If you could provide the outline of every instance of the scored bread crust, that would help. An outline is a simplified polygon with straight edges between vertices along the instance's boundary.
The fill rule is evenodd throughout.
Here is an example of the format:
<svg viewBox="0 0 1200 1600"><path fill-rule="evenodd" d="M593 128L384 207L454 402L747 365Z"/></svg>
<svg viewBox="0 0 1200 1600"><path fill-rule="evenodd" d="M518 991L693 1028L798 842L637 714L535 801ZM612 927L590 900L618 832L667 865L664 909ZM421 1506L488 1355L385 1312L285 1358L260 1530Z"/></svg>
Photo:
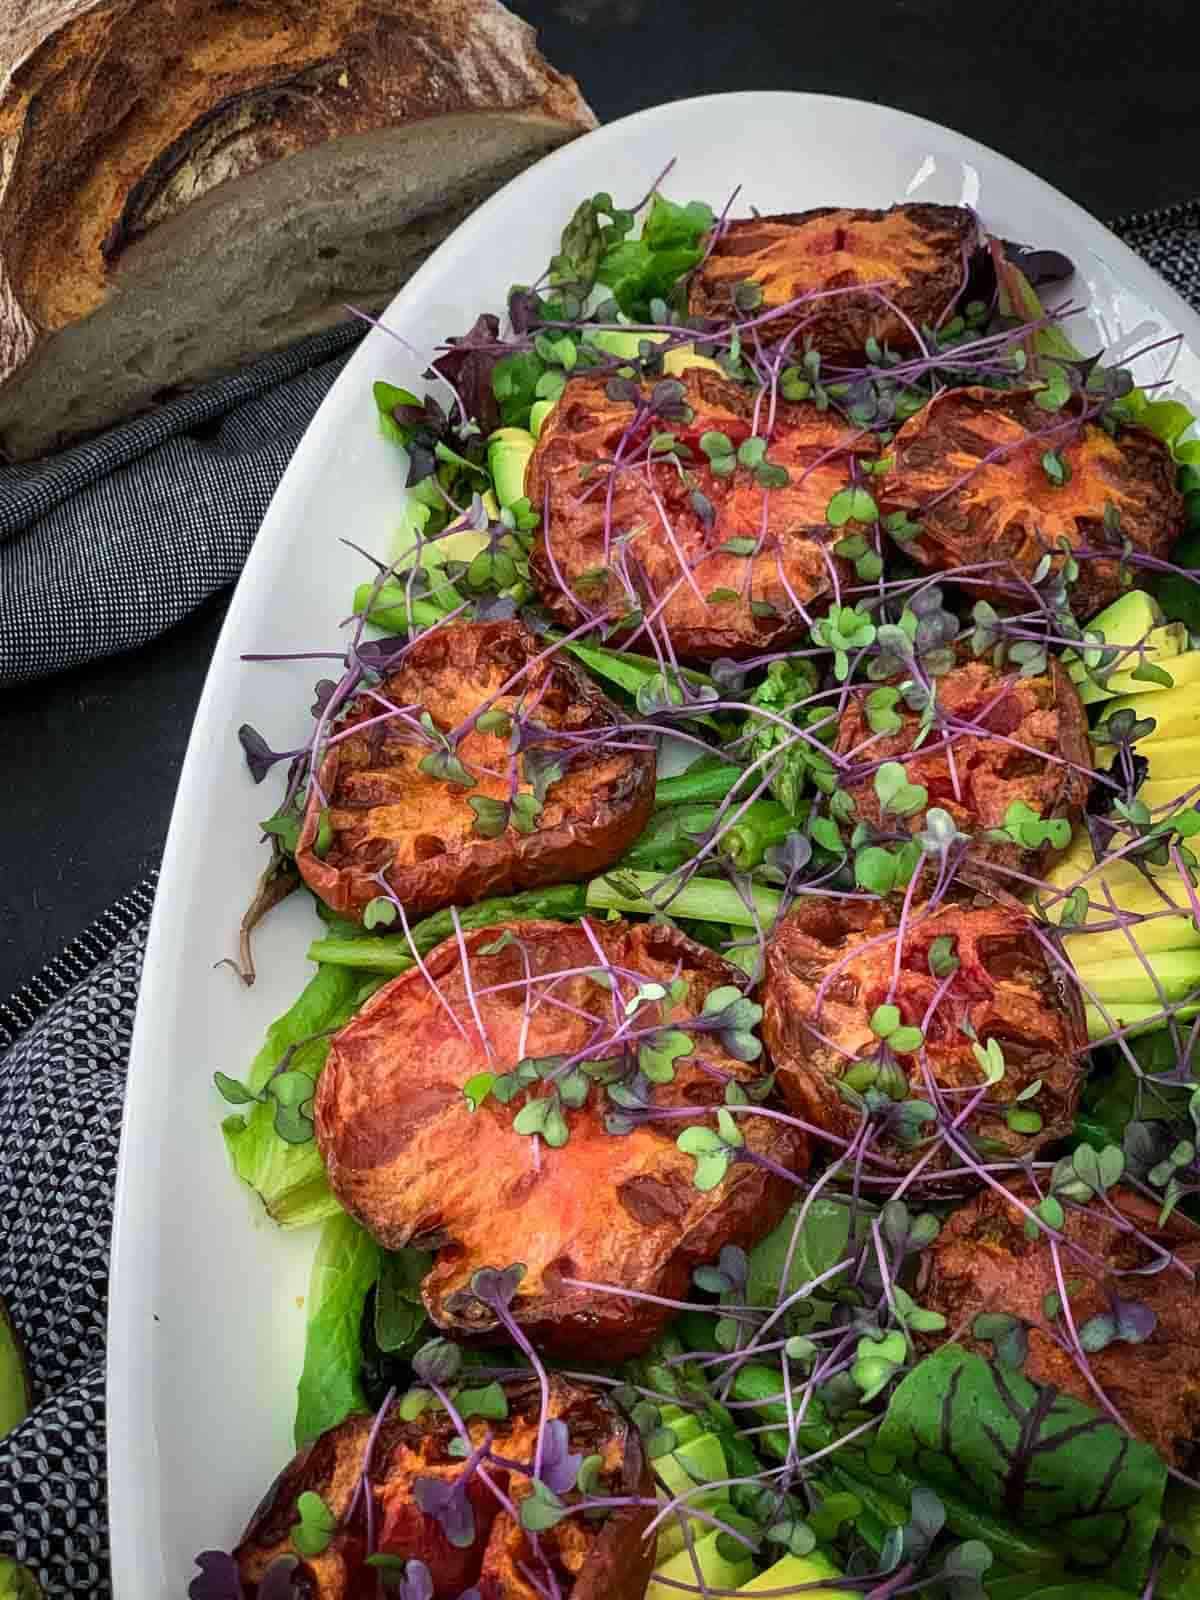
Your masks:
<svg viewBox="0 0 1200 1600"><path fill-rule="evenodd" d="M534 30L494 0L251 0L233 7L218 0L14 0L0 18L0 381L19 372L44 337L98 311L137 263L138 244L221 188L332 142L465 114L529 122L510 160L493 175L492 188L545 150L596 125L573 80L553 70L536 51ZM33 454L43 441L8 438L14 423L0 404L0 425L11 454ZM289 216L272 217L260 200L261 222L286 226ZM275 343L293 335L285 315ZM398 197L407 181L403 166L395 173ZM491 164L485 148L478 158L481 170ZM460 219L448 203L448 227Z"/></svg>

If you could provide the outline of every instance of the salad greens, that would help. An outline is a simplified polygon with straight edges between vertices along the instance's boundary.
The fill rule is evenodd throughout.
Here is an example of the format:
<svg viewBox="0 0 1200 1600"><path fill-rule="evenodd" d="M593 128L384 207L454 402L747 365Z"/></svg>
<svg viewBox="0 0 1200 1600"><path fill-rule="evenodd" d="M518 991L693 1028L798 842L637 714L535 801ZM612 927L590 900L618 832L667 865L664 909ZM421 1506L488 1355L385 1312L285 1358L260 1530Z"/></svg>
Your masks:
<svg viewBox="0 0 1200 1600"><path fill-rule="evenodd" d="M1142 1581L1159 1521L1167 1467L1151 1448L1134 1440L1094 1409L1025 1378L1023 1374L950 1344L921 1361L894 1390L877 1437L880 1450L891 1453L924 1483L970 1499L1028 1529L1052 1533L1072 1567L1103 1574L1133 1588Z"/></svg>
<svg viewBox="0 0 1200 1600"><path fill-rule="evenodd" d="M322 964L294 1004L270 1026L263 1046L253 1061L244 1086L225 1078L222 1094L249 1109L226 1117L221 1128L237 1176L257 1192L272 1219L284 1227L301 1227L342 1216L341 1208L330 1192L322 1158L311 1136L311 1120L304 1130L303 1107L311 1102L313 1087L327 1053L329 1034L357 1011L363 987L362 972ZM288 1109L271 1091L281 1078L289 1079L298 1096L289 1103L298 1116L300 1138L287 1137L280 1130L280 1111Z"/></svg>
<svg viewBox="0 0 1200 1600"><path fill-rule="evenodd" d="M383 867L359 925L332 920L307 951L317 970L241 1079L217 1072L233 1168L280 1226L319 1224L294 1431L303 1446L355 1414L450 1417L461 1476L418 1479L413 1499L458 1550L474 1542L476 1476L502 1465L533 1558L561 1521L639 1504L653 1512L658 1568L649 1595L807 1592L961 1600L1191 1600L1200 1556L1200 1450L1170 1462L1098 1407L1037 1379L1026 1323L998 1304L966 1325L921 1288L955 1207L999 1190L1025 1214L1025 1239L1054 1255L1057 1318L1086 1273L1110 1302L1065 1343L1093 1399L1103 1392L1085 1354L1151 1337L1156 1314L1114 1287L1126 1275L1196 1291L1180 1219L1200 1220L1200 1022L1200 741L1190 742L1200 699L1200 445L1187 407L1137 388L1132 371L1083 355L1035 291L1037 255L995 241L964 258L961 290L905 353L866 338L861 364L833 361L800 328L773 329L760 283L736 282L725 319L692 316L686 288L726 226L706 201L669 201L657 187L629 209L600 193L579 203L539 283L513 286L505 329L490 312L438 349L423 396L382 380L373 389L381 429L408 461L400 552L359 587L340 677L319 682L306 744L280 752L248 726L239 732L254 781L287 762L287 793L264 827L289 870L307 812L323 858L334 834L321 763L361 707L421 750L420 773L469 798L476 838L533 834L577 750L636 739L686 752L687 769L657 783L651 820L613 865L590 880L506 893L410 921ZM435 1253L385 1250L337 1204L314 1136L311 1101L333 1035L378 987L448 940L473 929L503 927L492 950L521 945L521 922L649 917L727 956L730 974L690 1016L661 1019L683 982L605 966L524 977L524 1021L564 981L585 978L608 996L578 1054L491 1061L462 1090L471 1117L511 1116L535 1172L565 1149L589 1103L613 1140L650 1125L685 1156L693 1189L715 1195L740 1163L770 1164L745 1137L756 1116L788 1122L812 1148L811 1169L778 1169L793 1203L752 1249L726 1242L671 1295L638 1291L672 1318L645 1355L579 1372L542 1359L519 1319L520 1231L463 1293L493 1316L505 1348L467 1351L434 1334L420 1291ZM547 610L536 539L549 509L528 499L534 440L575 378L596 377L625 418L579 479L673 473L704 528L734 477L761 503L761 531L725 540L720 553L751 566L769 545L771 497L795 482L771 451L779 408L804 405L872 441L824 506L833 594L757 655L692 662L675 645L637 551L646 531L605 523L605 568L557 586L573 620ZM1076 433L1142 428L1168 445L1186 521L1169 561L1136 549L1110 500L1092 548L1050 548L1013 597L982 586L974 564L931 573L913 559L927 506L887 509L897 431L947 389L1031 395L1039 490L1067 490ZM944 934L914 958L905 941L922 913L980 893L1027 909L1021 955L1075 990L1093 1045L1076 1125L1046 1147L1040 1077L1003 1105L1007 1145L972 1121L1028 1053L1021 1023L978 1036L956 996L973 979L963 941ZM453 728L387 698L387 678L416 638L457 621L516 620L604 687L623 720L571 744L516 693L492 696ZM843 1061L833 1079L853 1131L838 1133L818 1097L784 1095L759 1033L766 940L798 907L848 917L883 903L893 921L860 941L893 946L849 1050L819 1008L859 1003L837 940L814 966L815 1014L784 1021ZM604 1391L639 1433L658 1485L652 1498L604 1496L598 1471L544 1410L555 1367ZM1015 800L985 829L963 799L958 740L1025 766L1072 765L1091 793L1071 810ZM1031 745L992 711L1017 684L1048 678L1062 654L1093 718L1088 764ZM512 1380L536 1381L543 1401L529 1462L500 1461L463 1419L503 1420ZM682 372L695 360L742 389L747 426L698 427ZM435 1586L425 1560L376 1552L369 1511L365 1539L383 1591L428 1600ZM680 1104L680 1062L702 1057L708 1040L761 1075L736 1078L718 1068L703 1107ZM485 795L464 741L476 727L507 742L508 799ZM317 1555L344 1531L317 1494L298 1498L292 1551ZM1124 595L1081 623L1071 595L1096 560L1118 567ZM978 1081L937 1083L932 1047L951 1033L967 1038ZM953 702L955 673L986 665L1000 689L990 704ZM1087 1222L1114 1229L1124 1255L1091 1253ZM923 1005L901 1009L900 976L918 971ZM282 1598L294 1593L288 1555L267 1572ZM607 611L599 599L616 572L625 598ZM548 1562L535 1588L554 1600L562 1593ZM699 597L717 609L743 597L721 588ZM1049 252L1042 271L1062 278L1071 264ZM942 754L943 773L905 764ZM853 708L862 739L843 738Z"/></svg>
<svg viewBox="0 0 1200 1600"><path fill-rule="evenodd" d="M304 1363L298 1385L294 1432L297 1447L310 1442L354 1412L368 1409L361 1383L362 1348L360 1330L365 1300L381 1275L382 1250L356 1221L340 1210L323 1222L310 1277Z"/></svg>

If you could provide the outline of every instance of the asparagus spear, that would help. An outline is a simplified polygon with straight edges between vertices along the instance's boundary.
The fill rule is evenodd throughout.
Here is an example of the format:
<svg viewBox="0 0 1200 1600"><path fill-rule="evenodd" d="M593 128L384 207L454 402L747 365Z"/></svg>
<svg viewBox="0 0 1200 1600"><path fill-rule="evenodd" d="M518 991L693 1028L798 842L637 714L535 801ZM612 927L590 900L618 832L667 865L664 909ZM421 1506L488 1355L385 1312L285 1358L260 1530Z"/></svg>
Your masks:
<svg viewBox="0 0 1200 1600"><path fill-rule="evenodd" d="M566 884L483 900L458 912L460 926L466 931L515 920L567 919L581 917L585 908L585 890L582 884ZM409 940L403 934L383 936L331 937L314 940L307 952L309 959L323 964L388 974L403 973L416 965ZM455 934L451 912L447 908L417 922L411 929L413 943L422 955Z"/></svg>

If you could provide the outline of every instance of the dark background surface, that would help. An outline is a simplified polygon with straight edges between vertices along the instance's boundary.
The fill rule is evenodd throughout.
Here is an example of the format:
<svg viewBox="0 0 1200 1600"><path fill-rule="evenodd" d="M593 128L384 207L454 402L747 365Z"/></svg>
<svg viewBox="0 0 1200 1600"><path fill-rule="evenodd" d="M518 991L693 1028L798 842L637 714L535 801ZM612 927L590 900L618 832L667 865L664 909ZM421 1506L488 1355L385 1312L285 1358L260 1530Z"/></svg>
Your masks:
<svg viewBox="0 0 1200 1600"><path fill-rule="evenodd" d="M603 122L656 103L703 93L753 88L821 91L890 104L962 131L1022 163L1104 219L1187 200L1200 192L1194 10L1172 0L1046 0L1045 4L967 5L961 0L858 0L855 4L645 0L513 0L513 8L540 28L542 49L556 66L575 75ZM226 605L222 598L139 652L0 694L0 747L6 756L0 812L0 998L24 981L158 861L190 726Z"/></svg>

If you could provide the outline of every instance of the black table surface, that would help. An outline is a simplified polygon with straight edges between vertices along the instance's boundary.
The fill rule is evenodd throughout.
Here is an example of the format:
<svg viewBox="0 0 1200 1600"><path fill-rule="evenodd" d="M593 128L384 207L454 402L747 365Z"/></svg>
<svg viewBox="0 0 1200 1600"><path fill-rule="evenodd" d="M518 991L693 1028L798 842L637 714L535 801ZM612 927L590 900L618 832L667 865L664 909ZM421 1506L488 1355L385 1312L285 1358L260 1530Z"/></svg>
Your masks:
<svg viewBox="0 0 1200 1600"><path fill-rule="evenodd" d="M857 0L854 4L734 3L726 0L513 0L513 8L539 28L543 52L560 68L575 75L602 122L660 102L698 94L756 88L819 91L893 105L964 132L1017 160L1105 219L1193 198L1200 188L1197 166L1196 58L1185 0L1014 0L1006 5L969 5L960 0ZM0 998L24 981L158 861L193 715L228 599L219 596L170 633L139 651L0 695L0 743L7 765L0 806Z"/></svg>

